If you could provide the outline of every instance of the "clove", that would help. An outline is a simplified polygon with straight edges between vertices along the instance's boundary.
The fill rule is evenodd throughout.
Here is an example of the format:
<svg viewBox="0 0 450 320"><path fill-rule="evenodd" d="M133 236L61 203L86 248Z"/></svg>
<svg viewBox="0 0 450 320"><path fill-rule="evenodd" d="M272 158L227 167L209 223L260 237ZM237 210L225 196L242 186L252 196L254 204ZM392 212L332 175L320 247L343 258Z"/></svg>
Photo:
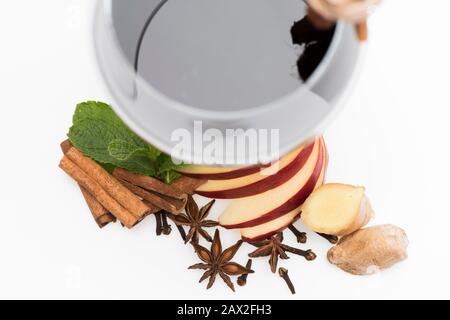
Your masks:
<svg viewBox="0 0 450 320"><path fill-rule="evenodd" d="M168 223L167 217L167 213L163 211L161 214L162 228L162 234L167 235L169 235L171 233L172 229L170 225Z"/></svg>
<svg viewBox="0 0 450 320"><path fill-rule="evenodd" d="M167 213L167 217L174 223L178 230L181 237L185 244L187 243L187 235L183 226L182 225L177 223L174 219L174 215Z"/></svg>
<svg viewBox="0 0 450 320"><path fill-rule="evenodd" d="M163 230L162 229L162 219L161 214L162 213L158 212L154 214L156 221L156 235L159 236L161 235Z"/></svg>
<svg viewBox="0 0 450 320"><path fill-rule="evenodd" d="M284 280L289 288L292 294L295 294L295 288L289 276L288 275L288 270L282 267L280 267L279 270L279 274L282 279L284 279Z"/></svg>
<svg viewBox="0 0 450 320"><path fill-rule="evenodd" d="M244 274L242 274L242 275L238 277L237 282L238 285L241 286L245 286L247 282L248 273ZM249 259L246 265L246 269L250 270L252 265L252 259Z"/></svg>
<svg viewBox="0 0 450 320"><path fill-rule="evenodd" d="M305 232L301 232L292 224L288 226L289 230L296 236L298 244L299 243L303 243L303 244L307 242L307 235Z"/></svg>
<svg viewBox="0 0 450 320"><path fill-rule="evenodd" d="M284 246L285 251L301 256L303 256L307 261L311 261L316 259L317 256L316 255L312 250L303 250L295 248L288 246Z"/></svg>
<svg viewBox="0 0 450 320"><path fill-rule="evenodd" d="M337 244L339 239L337 236L320 233L316 233L320 236L328 241L332 244Z"/></svg>

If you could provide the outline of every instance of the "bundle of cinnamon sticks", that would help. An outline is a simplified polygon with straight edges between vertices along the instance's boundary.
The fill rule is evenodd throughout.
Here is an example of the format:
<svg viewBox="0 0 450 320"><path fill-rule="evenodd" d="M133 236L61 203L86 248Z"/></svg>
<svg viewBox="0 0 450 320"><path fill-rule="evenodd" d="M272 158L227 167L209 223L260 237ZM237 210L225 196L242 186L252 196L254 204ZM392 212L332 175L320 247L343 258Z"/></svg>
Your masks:
<svg viewBox="0 0 450 320"><path fill-rule="evenodd" d="M68 139L61 144L61 148L64 154L59 166L64 171L78 183L85 200L97 224L101 228L112 222L119 220L126 228L132 228L150 214L156 213L162 210L174 214L180 213L185 207L188 195L193 193L204 181L183 176L169 185L149 176L140 176L118 167L111 174L95 161L87 157L72 145Z"/></svg>

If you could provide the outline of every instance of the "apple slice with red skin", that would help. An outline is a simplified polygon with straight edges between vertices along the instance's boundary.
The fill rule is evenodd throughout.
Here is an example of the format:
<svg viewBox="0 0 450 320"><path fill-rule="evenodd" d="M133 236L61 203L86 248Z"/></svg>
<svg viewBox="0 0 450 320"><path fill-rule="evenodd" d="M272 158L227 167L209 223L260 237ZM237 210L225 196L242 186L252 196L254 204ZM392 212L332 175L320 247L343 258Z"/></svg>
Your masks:
<svg viewBox="0 0 450 320"><path fill-rule="evenodd" d="M301 206L294 210L276 219L254 227L241 229L241 236L243 241L248 242L256 242L264 240L282 231L291 224L300 218L301 210ZM320 176L315 186L314 190L321 186L324 182L327 169L328 162L328 158L325 144L323 142L322 146L324 154L326 159L323 164Z"/></svg>
<svg viewBox="0 0 450 320"><path fill-rule="evenodd" d="M300 218L301 209L298 208L276 219L254 227L246 228L241 229L241 237L243 241L248 242L256 242L264 240L282 231L291 224Z"/></svg>
<svg viewBox="0 0 450 320"><path fill-rule="evenodd" d="M272 164L260 164L251 166L239 167L216 167L204 165L189 165L185 167L178 170L181 174L189 177L204 180L219 180L234 179L260 172L261 170L270 166Z"/></svg>
<svg viewBox="0 0 450 320"><path fill-rule="evenodd" d="M314 149L305 166L300 170L290 179L282 185L268 191L256 195L235 200L228 206L219 218L220 225L228 229L244 228L253 227L278 218L298 208L306 199L313 190L320 176L323 164L326 160L324 154L321 141L314 144Z"/></svg>
<svg viewBox="0 0 450 320"><path fill-rule="evenodd" d="M263 169L259 172L254 174L234 179L224 180L211 180L199 187L196 191L197 194L205 197L217 199L234 199L252 196L275 188L283 184L298 172L305 164L311 154L314 147L314 143L319 143L317 139L315 142L309 145L301 147L285 156L268 168Z"/></svg>

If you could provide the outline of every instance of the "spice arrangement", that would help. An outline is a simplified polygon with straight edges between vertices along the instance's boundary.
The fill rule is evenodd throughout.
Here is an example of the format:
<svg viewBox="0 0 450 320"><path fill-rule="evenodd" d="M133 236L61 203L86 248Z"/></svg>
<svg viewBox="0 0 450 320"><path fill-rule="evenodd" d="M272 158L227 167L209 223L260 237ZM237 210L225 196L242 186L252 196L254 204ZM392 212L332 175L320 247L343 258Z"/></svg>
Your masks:
<svg viewBox="0 0 450 320"><path fill-rule="evenodd" d="M150 214L165 210L178 213L183 210L189 193L194 191L195 185L199 182L189 178L181 178L176 185L167 185L151 177L145 176L137 176L122 169L115 169L112 175L96 162L83 154L77 149L70 145L70 141L66 141L61 145L65 151L59 167L75 180L79 185L85 199L97 223L102 227L111 222L118 220L125 226L130 229ZM125 177L129 177L129 182L115 177ZM165 186L161 189L157 189L160 184ZM142 185L148 186L145 190ZM151 190L156 188L158 192Z"/></svg>
<svg viewBox="0 0 450 320"><path fill-rule="evenodd" d="M73 116L73 124L69 131L68 136L70 141L74 147L97 162L109 172L111 172L116 168L122 168L127 170L136 174L153 177L161 180L166 183L170 183L180 177L176 170L182 165L173 163L170 156L161 152L144 141L128 128L117 116L108 105L100 102L88 101L78 105Z"/></svg>
<svg viewBox="0 0 450 320"><path fill-rule="evenodd" d="M279 265L280 261L295 256L312 262L319 256L310 249L298 248L285 243L283 233L286 229L292 232L298 245L307 244L308 234L297 229L294 224L300 217L306 226L333 246L326 255L329 262L346 272L357 275L366 275L389 267L407 258L408 240L406 234L401 228L390 225L365 227L375 215L364 188L338 183L324 184L329 160L327 148L322 136L302 145L272 164L241 167L217 167L179 164L172 161L171 157L144 141L127 127L106 103L88 101L77 106L67 140L60 145L64 154L59 167L76 181L97 225L101 228L117 221L129 230L151 214L155 217L156 235L170 235L175 226L185 244L189 243L201 262L190 266L189 270L204 270L199 282L208 280L207 289L211 288L218 277L234 292L234 276L239 286L245 286L252 271L253 259L268 259L270 270L283 280L293 295L296 291L287 269ZM380 0L308 0L308 13L304 18L294 23L291 29L292 43L305 49L296 62L300 78L306 81L323 59L332 41L337 20L342 20L355 25L358 40L365 41L368 36L367 19L370 9ZM235 244L224 250L219 231L238 230L240 238ZM215 221L210 214L217 199L226 199L230 203ZM241 248L247 248L249 259L244 266L232 260ZM193 194L212 199L205 206L199 207Z"/></svg>
<svg viewBox="0 0 450 320"><path fill-rule="evenodd" d="M132 228L148 215L165 211L171 213L178 213L183 210L188 198L204 181L187 177L181 177L174 169L178 166L173 164L170 158L144 142L126 127L107 104L96 102L87 102L78 105L73 118L73 125L68 133L69 139L60 144L64 155L59 166L80 185L80 189L97 224L101 227L118 220L128 228ZM142 176L137 173L148 173Z"/></svg>
<svg viewBox="0 0 450 320"><path fill-rule="evenodd" d="M310 249L301 249L284 243L283 231L291 230L298 244L306 244L308 236L293 225L300 217L306 226L333 245L326 256L329 262L347 272L357 275L366 275L391 266L407 258L408 239L405 232L397 226L387 225L364 228L373 217L373 211L364 188L337 183L324 184L329 159L324 139L320 137L299 147L272 165L228 168L174 164L169 157L147 144L130 131L105 103L89 102L78 105L68 139L61 144L63 155L59 167L76 181L94 219L100 228L117 221L130 229L151 214L155 216L156 235L170 235L174 224L185 244L189 242L201 262L190 266L190 270L204 270L200 283L208 279L207 289L211 288L219 276L233 292L235 288L232 277L236 276L237 285L245 286L252 271L252 259L268 258L270 270L283 280L291 292L295 294L295 288L289 276L289 271L278 264L292 255L312 262L318 255ZM239 230L242 238L226 250L222 248L219 228ZM210 217L216 198L229 199L229 204L216 221ZM231 260L247 241L249 259L245 266ZM213 199L204 206L199 207L194 198L195 193ZM210 250L201 244L209 242Z"/></svg>

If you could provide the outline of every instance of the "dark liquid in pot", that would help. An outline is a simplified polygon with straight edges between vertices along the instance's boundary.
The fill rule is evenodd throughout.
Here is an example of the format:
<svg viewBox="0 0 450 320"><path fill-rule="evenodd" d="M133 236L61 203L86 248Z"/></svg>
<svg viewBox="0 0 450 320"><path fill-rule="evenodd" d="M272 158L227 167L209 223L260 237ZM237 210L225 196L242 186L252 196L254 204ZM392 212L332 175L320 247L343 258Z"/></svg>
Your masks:
<svg viewBox="0 0 450 320"><path fill-rule="evenodd" d="M191 106L209 110L236 110L256 107L270 103L287 95L299 88L321 61L328 47L332 37L332 30L323 34L319 47L314 39L314 28L305 20L306 6L301 0L169 0L161 2L162 6L153 12L153 16L143 36L139 51L136 67L139 74L161 93L172 99ZM311 53L303 52L306 46ZM310 34L304 39L305 32Z"/></svg>

